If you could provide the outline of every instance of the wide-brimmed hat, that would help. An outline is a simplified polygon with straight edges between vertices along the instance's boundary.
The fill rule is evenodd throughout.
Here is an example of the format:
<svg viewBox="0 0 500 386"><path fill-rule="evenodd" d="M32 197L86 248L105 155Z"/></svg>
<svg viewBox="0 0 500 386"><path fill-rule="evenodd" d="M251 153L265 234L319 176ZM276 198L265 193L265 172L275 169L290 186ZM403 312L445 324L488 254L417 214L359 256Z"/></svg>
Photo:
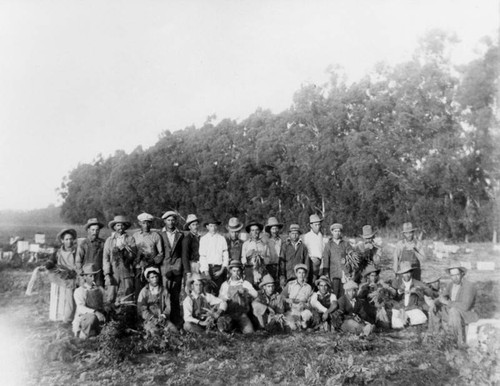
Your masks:
<svg viewBox="0 0 500 386"><path fill-rule="evenodd" d="M297 224L291 224L289 227L289 233L295 231L296 231L300 234L302 234L302 232L299 225Z"/></svg>
<svg viewBox="0 0 500 386"><path fill-rule="evenodd" d="M148 275L152 272L158 273L157 274L159 277L160 275L160 270L156 267L151 266L151 267L146 268L144 271L144 276L147 280L148 279Z"/></svg>
<svg viewBox="0 0 500 386"><path fill-rule="evenodd" d="M57 235L57 240L62 240L65 234L71 234L76 241L77 236L77 233L75 229L71 228L63 228Z"/></svg>
<svg viewBox="0 0 500 386"><path fill-rule="evenodd" d="M247 233L250 233L250 228L253 226L257 226L261 232L264 228L262 224L256 221L252 220L245 226L245 229Z"/></svg>
<svg viewBox="0 0 500 386"><path fill-rule="evenodd" d="M321 217L316 214L312 214L314 215L310 215L309 220L309 222L310 224L314 223L321 222L324 220Z"/></svg>
<svg viewBox="0 0 500 386"><path fill-rule="evenodd" d="M323 282L327 284L330 288L332 288L332 284L330 280L327 276L323 275L322 275L315 281L315 285L318 286L319 286L319 283Z"/></svg>
<svg viewBox="0 0 500 386"><path fill-rule="evenodd" d="M402 261L404 262L401 262L400 268L397 274L403 274L408 272L414 270L414 267L412 267L411 262L407 261Z"/></svg>
<svg viewBox="0 0 500 386"><path fill-rule="evenodd" d="M142 222L145 221L154 221L155 217L150 214L144 212L137 216L138 221Z"/></svg>
<svg viewBox="0 0 500 386"><path fill-rule="evenodd" d="M358 284L352 280L348 280L343 286L344 290L354 289L358 289Z"/></svg>
<svg viewBox="0 0 500 386"><path fill-rule="evenodd" d="M91 275L99 273L102 270L94 264L92 263L88 263L90 264L86 264L82 267L82 271L81 275Z"/></svg>
<svg viewBox="0 0 500 386"><path fill-rule="evenodd" d="M243 227L244 226L239 220L237 217L233 217L229 219L227 227L226 227L228 231L232 231L235 232L240 231Z"/></svg>
<svg viewBox="0 0 500 386"><path fill-rule="evenodd" d="M203 283L204 285L208 280L209 279L197 273L193 273L186 282L185 290L187 294L190 294L192 287L192 285L195 281L199 281Z"/></svg>
<svg viewBox="0 0 500 386"><path fill-rule="evenodd" d="M238 268L243 269L243 264L238 260L231 260L228 266L228 270L229 270L233 268Z"/></svg>
<svg viewBox="0 0 500 386"><path fill-rule="evenodd" d="M265 232L270 233L270 228L274 226L276 226L280 229L282 229L284 225L284 224L279 222L276 217L270 217L267 221L267 222L264 228Z"/></svg>
<svg viewBox="0 0 500 386"><path fill-rule="evenodd" d="M116 216L115 216L113 220L108 223L109 228L114 229L114 227L117 223L121 223L123 224L125 229L126 229L130 228L131 224L127 217L120 215Z"/></svg>
<svg viewBox="0 0 500 386"><path fill-rule="evenodd" d="M91 218L89 219L88 219L86 224L84 226L85 230L88 230L89 227L93 225L98 225L100 229L104 227L104 224L100 222L97 218Z"/></svg>
<svg viewBox="0 0 500 386"><path fill-rule="evenodd" d="M341 230L343 230L343 225L339 223L335 223L331 225L330 228L331 231L336 229Z"/></svg>
<svg viewBox="0 0 500 386"><path fill-rule="evenodd" d="M405 233L414 231L418 229L419 228L414 228L411 222L408 222L403 224L403 228L402 233Z"/></svg>
<svg viewBox="0 0 500 386"><path fill-rule="evenodd" d="M425 278L423 277L422 280L425 284L432 284L438 282L441 278L442 276L437 272L432 272L426 275L425 276Z"/></svg>
<svg viewBox="0 0 500 386"><path fill-rule="evenodd" d="M295 275L299 269L304 269L306 272L306 274L309 270L306 264L305 264L299 263L301 264L296 264L294 267L294 269Z"/></svg>
<svg viewBox="0 0 500 386"><path fill-rule="evenodd" d="M373 231L371 225L366 225L362 227L362 237L365 238L370 238L374 236L377 233Z"/></svg>
<svg viewBox="0 0 500 386"><path fill-rule="evenodd" d="M204 222L204 226L206 226L210 224L221 225L221 221L217 220L217 219L213 217L211 218L210 218Z"/></svg>
<svg viewBox="0 0 500 386"><path fill-rule="evenodd" d="M456 264L452 264L447 268L444 270L450 275L452 275L451 270L456 269L460 270L464 275L467 271L467 269L466 268L461 266L461 265Z"/></svg>
<svg viewBox="0 0 500 386"><path fill-rule="evenodd" d="M195 214L188 214L184 228L185 230L189 230L189 225L194 222L200 222L200 221Z"/></svg>
<svg viewBox="0 0 500 386"><path fill-rule="evenodd" d="M177 218L178 217L178 213L174 211L168 211L164 213L161 217L162 219L166 219L171 216L173 216Z"/></svg>
<svg viewBox="0 0 500 386"><path fill-rule="evenodd" d="M271 284L275 284L275 280L274 279L270 274L266 274L262 279L263 280L259 283L259 287L262 288L266 285Z"/></svg>
<svg viewBox="0 0 500 386"><path fill-rule="evenodd" d="M376 267L375 265L371 264L364 269L363 273L363 277L365 277L369 275L374 272L378 273L376 274L380 273L381 269Z"/></svg>

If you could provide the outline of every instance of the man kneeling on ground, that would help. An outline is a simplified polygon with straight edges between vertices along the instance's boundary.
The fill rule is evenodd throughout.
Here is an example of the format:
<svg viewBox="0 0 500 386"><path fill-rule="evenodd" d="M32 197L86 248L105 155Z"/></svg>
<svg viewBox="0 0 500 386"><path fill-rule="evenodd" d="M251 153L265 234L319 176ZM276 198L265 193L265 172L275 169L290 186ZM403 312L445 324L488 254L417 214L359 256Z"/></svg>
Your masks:
<svg viewBox="0 0 500 386"><path fill-rule="evenodd" d="M76 313L73 322L73 331L76 337L83 339L98 335L102 326L106 321L106 316L109 310L108 305L108 300L106 297L104 287L96 285L97 276L101 270L93 264L87 264L83 266L81 276L82 274L84 282L83 285L76 289L74 293L74 298L76 306Z"/></svg>
<svg viewBox="0 0 500 386"><path fill-rule="evenodd" d="M160 286L160 272L158 268L154 267L149 267L144 270L144 275L148 283L144 286L139 294L137 303L138 311L144 322L144 328L147 333L151 335L160 335L162 331L169 332L178 332L177 328L170 320L170 314L171 310L170 301L170 295L166 288Z"/></svg>
<svg viewBox="0 0 500 386"><path fill-rule="evenodd" d="M335 317L338 319L337 323L341 322L341 331L368 336L373 331L375 320L367 313L366 304L362 299L357 298L358 284L350 279L344 285L345 294L338 300L338 309L335 313Z"/></svg>
<svg viewBox="0 0 500 386"><path fill-rule="evenodd" d="M197 333L201 333L212 328L217 324L219 330L224 331L228 318L220 315L227 309L227 303L211 294L204 291L205 279L200 275L194 272L187 281L186 286L187 297L183 300L184 324L184 330L190 332Z"/></svg>
<svg viewBox="0 0 500 386"><path fill-rule="evenodd" d="M283 330L284 326L284 301L281 295L277 294L275 281L270 274L266 274L259 285L261 289L258 294L258 297L253 301L252 306L254 315L257 319L260 327L269 331Z"/></svg>

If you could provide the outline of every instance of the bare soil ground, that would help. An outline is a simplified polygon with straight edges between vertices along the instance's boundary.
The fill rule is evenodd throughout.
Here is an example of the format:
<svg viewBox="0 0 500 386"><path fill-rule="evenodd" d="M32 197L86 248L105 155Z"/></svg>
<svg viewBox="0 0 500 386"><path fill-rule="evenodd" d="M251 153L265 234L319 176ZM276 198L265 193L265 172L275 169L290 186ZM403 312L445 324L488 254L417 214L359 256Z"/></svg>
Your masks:
<svg viewBox="0 0 500 386"><path fill-rule="evenodd" d="M87 385L164 384L195 385L202 384L246 384L265 385L270 384L311 385L372 384L403 385L472 384L494 384L500 382L500 370L498 365L499 341L493 338L483 349L459 348L446 335L428 336L424 328L411 328L404 331L379 333L368 339L363 339L353 336L310 331L301 333L271 335L262 331L250 336L211 333L198 337L187 335L151 340L144 339L141 335L127 334L116 324L111 325L100 337L86 342L78 341L72 337L70 328L48 320L49 300L49 285L40 286L36 295L27 298L24 293L33 267L13 269L4 263L0 268L0 367L3 384L36 385L54 385L83 384ZM475 264L467 276L478 285L479 293L476 309L482 318L500 318L500 257L491 244L463 244L460 252L450 259L457 261L495 261L495 271L476 271ZM444 269L449 262L430 257L424 264L424 276L432 271L444 273ZM390 268L389 252L383 264ZM465 254L466 248L473 251Z"/></svg>

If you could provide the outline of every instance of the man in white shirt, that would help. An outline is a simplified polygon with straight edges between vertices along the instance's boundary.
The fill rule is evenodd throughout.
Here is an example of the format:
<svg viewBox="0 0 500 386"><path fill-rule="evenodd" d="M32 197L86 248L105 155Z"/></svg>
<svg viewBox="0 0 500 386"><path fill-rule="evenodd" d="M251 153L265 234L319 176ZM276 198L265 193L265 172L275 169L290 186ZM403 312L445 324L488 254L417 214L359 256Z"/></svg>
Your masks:
<svg viewBox="0 0 500 386"><path fill-rule="evenodd" d="M200 246L199 250L200 260L200 269L201 273L208 277L216 284L218 292L222 284L226 279L226 272L229 261L228 249L226 239L216 231L221 222L215 219L211 219L203 223L209 232L200 238Z"/></svg>
<svg viewBox="0 0 500 386"><path fill-rule="evenodd" d="M312 266L311 279L314 282L318 277L320 273L320 267L321 265L324 247L324 240L323 235L321 232L321 226L323 219L316 214L310 216L309 222L311 230L303 236L303 242L306 247L309 254L309 258Z"/></svg>

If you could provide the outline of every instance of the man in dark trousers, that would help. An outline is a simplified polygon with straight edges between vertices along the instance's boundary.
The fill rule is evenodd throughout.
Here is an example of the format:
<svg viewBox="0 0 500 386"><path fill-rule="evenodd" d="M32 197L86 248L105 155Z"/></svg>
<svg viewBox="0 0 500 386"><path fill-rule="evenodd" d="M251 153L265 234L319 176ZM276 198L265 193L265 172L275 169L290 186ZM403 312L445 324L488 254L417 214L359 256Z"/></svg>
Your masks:
<svg viewBox="0 0 500 386"><path fill-rule="evenodd" d="M294 267L298 264L305 264L308 268L309 272L311 272L311 263L308 254L307 248L300 238L301 232L299 224L291 224L289 228L289 237L284 243L281 249L278 269L279 281L280 286L284 288L287 282L295 278ZM312 273L308 279L308 283L311 284Z"/></svg>
<svg viewBox="0 0 500 386"><path fill-rule="evenodd" d="M164 252L164 257L160 267L164 286L170 294L171 306L171 320L175 325L180 327L182 322L180 306L180 296L182 285L183 274L182 255L182 241L184 234L177 229L177 222L178 214L173 211L168 211L161 216L165 225L160 234L163 240Z"/></svg>
<svg viewBox="0 0 500 386"><path fill-rule="evenodd" d="M99 236L100 230L105 226L96 218L90 218L84 226L88 234L87 238L78 243L75 261L77 272L82 275L83 265L92 264L100 270L96 275L95 283L99 286L104 287L104 278L102 269L103 267L103 253L105 240L101 239Z"/></svg>

